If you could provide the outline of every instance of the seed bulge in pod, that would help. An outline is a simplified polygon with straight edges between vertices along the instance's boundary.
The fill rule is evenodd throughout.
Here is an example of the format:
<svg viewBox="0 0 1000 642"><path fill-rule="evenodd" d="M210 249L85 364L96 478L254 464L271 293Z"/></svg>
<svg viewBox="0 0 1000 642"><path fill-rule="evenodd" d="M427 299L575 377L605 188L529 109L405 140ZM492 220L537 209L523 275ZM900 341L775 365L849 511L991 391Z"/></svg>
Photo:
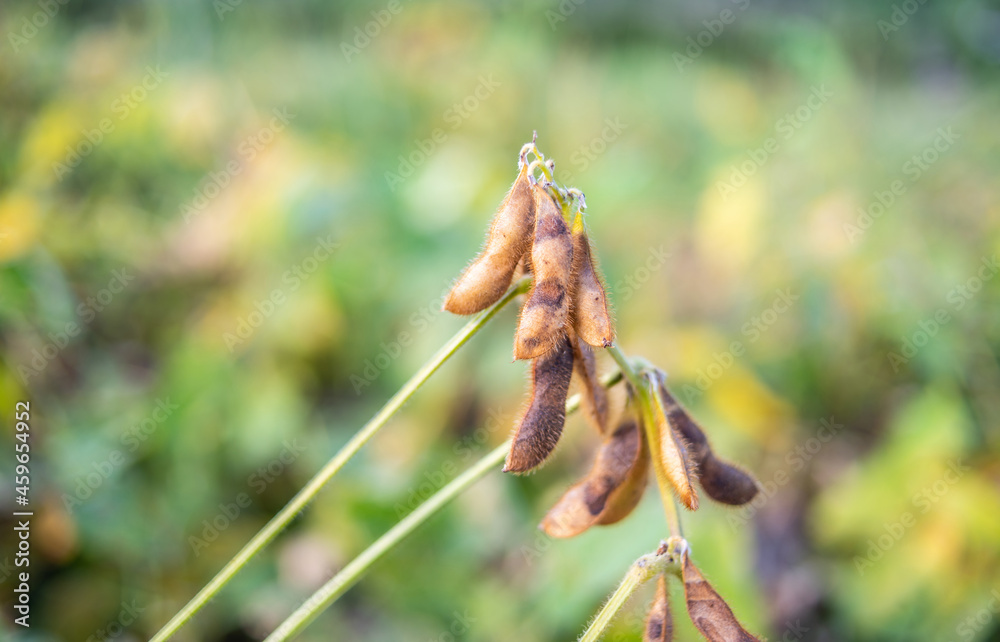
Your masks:
<svg viewBox="0 0 1000 642"><path fill-rule="evenodd" d="M515 337L514 352L515 359L528 359L537 357L552 349L564 335L570 308L573 244L572 238L559 207L542 186L534 185L535 219L534 239L531 251L531 262L535 277L533 286L522 308Z"/></svg>
<svg viewBox="0 0 1000 642"><path fill-rule="evenodd" d="M759 491L759 485L752 475L735 465L723 461L714 454L707 438L702 430L686 411L668 392L660 376L660 394L663 400L668 420L672 428L685 439L697 466L699 483L709 497L718 502L729 505L740 506L752 501Z"/></svg>
<svg viewBox="0 0 1000 642"><path fill-rule="evenodd" d="M535 359L532 365L532 378L530 403L517 428L505 463L504 472L525 473L541 464L554 448L564 427L566 398L573 370L573 351L565 334L556 348L544 355Z"/></svg>
<svg viewBox="0 0 1000 642"><path fill-rule="evenodd" d="M689 554L685 551L682 570L687 609L692 620L699 632L710 642L759 642L759 640L744 629L736 619L730 607L705 579L690 559Z"/></svg>
<svg viewBox="0 0 1000 642"><path fill-rule="evenodd" d="M573 320L574 327L578 335L588 344L595 347L609 347L614 343L615 334L607 299L606 291L593 258L591 245L582 222L582 217L578 217L574 224L573 232L574 246L573 250L575 282Z"/></svg>
<svg viewBox="0 0 1000 642"><path fill-rule="evenodd" d="M722 461L710 451L700 466L699 482L707 494L717 502L734 506L740 506L751 502L759 491L759 487L754 477L744 470L735 465Z"/></svg>
<svg viewBox="0 0 1000 642"><path fill-rule="evenodd" d="M660 574L658 578L656 594L645 623L643 642L670 642L673 638L673 624L670 610L668 589L665 575Z"/></svg>
<svg viewBox="0 0 1000 642"><path fill-rule="evenodd" d="M535 215L535 201L527 171L527 166L523 166L516 180L500 206L489 231L484 249L459 278L445 299L444 309L455 314L465 315L479 312L499 300L511 284L514 271L523 255L527 252L533 235Z"/></svg>
<svg viewBox="0 0 1000 642"><path fill-rule="evenodd" d="M607 511L615 506L614 500L617 493L630 485L634 488L633 471L640 466L644 478L648 469L648 453L645 449L643 437L635 420L629 418L624 420L600 447L594 465L586 477L568 490L547 513L541 524L541 529L552 537L566 538L580 534L593 525L601 522Z"/></svg>

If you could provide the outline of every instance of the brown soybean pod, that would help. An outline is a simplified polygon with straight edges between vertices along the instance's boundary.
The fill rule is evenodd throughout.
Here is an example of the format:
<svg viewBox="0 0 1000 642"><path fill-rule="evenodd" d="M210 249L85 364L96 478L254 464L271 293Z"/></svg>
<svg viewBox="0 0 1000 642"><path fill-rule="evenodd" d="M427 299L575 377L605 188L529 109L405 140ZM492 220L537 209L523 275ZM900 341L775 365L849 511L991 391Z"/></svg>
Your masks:
<svg viewBox="0 0 1000 642"><path fill-rule="evenodd" d="M705 579L691 561L689 554L685 551L682 569L687 609L692 621L701 634L710 642L759 642L759 640L744 629L737 620L728 604L724 600Z"/></svg>
<svg viewBox="0 0 1000 642"><path fill-rule="evenodd" d="M573 368L573 351L565 334L555 349L533 361L532 368L532 385L530 403L517 428L505 463L504 472L525 473L540 465L553 450L562 432L565 421L565 405Z"/></svg>
<svg viewBox="0 0 1000 642"><path fill-rule="evenodd" d="M656 594L645 623L643 642L670 642L673 638L673 626L672 615L670 610L668 589L665 575L660 574L657 581Z"/></svg>
<svg viewBox="0 0 1000 642"><path fill-rule="evenodd" d="M646 441L645 431L637 423L636 430L638 441L638 447L632 465L629 469L625 479L610 495L603 510L596 521L598 525L608 525L613 524L627 517L637 506L641 500L648 482L651 459L648 445Z"/></svg>
<svg viewBox="0 0 1000 642"><path fill-rule="evenodd" d="M707 494L714 500L727 505L739 506L751 502L760 490L753 476L736 466L719 459L714 453L703 431L669 393L661 381L660 390L670 426L687 441L698 470L698 481Z"/></svg>
<svg viewBox="0 0 1000 642"><path fill-rule="evenodd" d="M445 300L444 309L455 314L466 315L479 312L499 300L511 284L514 272L522 256L528 251L534 230L535 202L526 166L522 166L518 176L499 208L490 228L484 248L478 257L472 262L455 283Z"/></svg>
<svg viewBox="0 0 1000 642"><path fill-rule="evenodd" d="M629 418L622 422L614 432L600 447L593 466L585 478L569 489L547 513L541 524L542 529L548 536L565 538L578 535L600 521L616 492L629 481L632 471L644 456L648 461L648 455L645 451L642 435L635 420Z"/></svg>
<svg viewBox="0 0 1000 642"><path fill-rule="evenodd" d="M609 409L608 392L600 382L597 371L596 357L593 348L581 341L571 330L569 334L574 350L574 369L577 376L581 392L582 406L586 419L602 434L606 434L609 427Z"/></svg>
<svg viewBox="0 0 1000 642"><path fill-rule="evenodd" d="M574 224L573 234L574 242L575 285L573 321L575 330L582 340L593 347L609 347L614 343L615 334L604 285L594 262L591 245L580 218L578 225Z"/></svg>
<svg viewBox="0 0 1000 642"><path fill-rule="evenodd" d="M535 278L532 289L521 311L515 338L514 353L515 359L532 359L544 354L553 348L564 335L570 309L573 248L572 238L559 207L542 186L534 185L535 219L534 239L531 251L531 262Z"/></svg>

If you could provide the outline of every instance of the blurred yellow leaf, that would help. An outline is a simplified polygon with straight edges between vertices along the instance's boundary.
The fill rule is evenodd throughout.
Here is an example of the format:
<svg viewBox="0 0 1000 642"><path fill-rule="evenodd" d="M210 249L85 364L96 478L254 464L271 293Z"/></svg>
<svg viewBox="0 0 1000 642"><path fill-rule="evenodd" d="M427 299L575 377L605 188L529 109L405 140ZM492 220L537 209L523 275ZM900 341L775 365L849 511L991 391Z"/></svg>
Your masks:
<svg viewBox="0 0 1000 642"><path fill-rule="evenodd" d="M0 196L0 262L12 260L24 254L31 246L37 242L39 226L40 209L37 200L33 197L23 192L10 192Z"/></svg>

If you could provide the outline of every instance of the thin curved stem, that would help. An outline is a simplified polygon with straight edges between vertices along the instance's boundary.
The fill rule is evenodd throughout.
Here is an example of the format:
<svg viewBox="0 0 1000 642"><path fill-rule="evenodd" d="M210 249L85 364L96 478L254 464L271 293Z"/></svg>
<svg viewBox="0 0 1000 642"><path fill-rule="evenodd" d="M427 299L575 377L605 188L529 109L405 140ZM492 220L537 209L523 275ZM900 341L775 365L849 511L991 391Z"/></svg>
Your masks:
<svg viewBox="0 0 1000 642"><path fill-rule="evenodd" d="M265 642L281 642L299 633L321 613L361 579L372 565L407 536L470 486L491 471L498 469L506 457L511 443L508 439L442 488L394 526L344 567L308 599L266 638ZM601 381L606 388L621 380L621 372L608 373ZM567 415L576 411L580 404L580 395L574 395L566 404Z"/></svg>
<svg viewBox="0 0 1000 642"><path fill-rule="evenodd" d="M496 303L473 319L448 342L407 381L386 403L304 487L224 566L221 571L152 637L150 642L163 642L172 636L203 607L258 553L271 542L342 468L389 420L431 376L443 364L505 306L517 296L527 291L531 278L525 278L518 282Z"/></svg>

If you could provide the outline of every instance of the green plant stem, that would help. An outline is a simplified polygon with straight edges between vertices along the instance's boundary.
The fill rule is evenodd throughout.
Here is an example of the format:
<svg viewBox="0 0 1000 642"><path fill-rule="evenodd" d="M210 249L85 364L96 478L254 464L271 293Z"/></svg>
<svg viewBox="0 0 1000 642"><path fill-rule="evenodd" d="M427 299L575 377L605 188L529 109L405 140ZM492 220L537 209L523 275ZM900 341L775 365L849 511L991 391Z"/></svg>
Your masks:
<svg viewBox="0 0 1000 642"><path fill-rule="evenodd" d="M672 565L676 565L680 557L675 554L686 545L682 540L673 537L667 542L663 543L657 552L644 555L634 562L619 585L605 603L578 640L578 642L597 642L621 609L632 595L642 584L668 569Z"/></svg>
<svg viewBox="0 0 1000 642"><path fill-rule="evenodd" d="M396 393L294 497L224 566L220 572L153 636L150 642L163 642L171 637L202 608L258 553L271 542L342 468L389 420L431 376L443 364L505 306L517 296L527 291L531 278L524 278L513 286L499 301L473 319L463 328L411 377Z"/></svg>
<svg viewBox="0 0 1000 642"><path fill-rule="evenodd" d="M394 526L344 567L308 599L266 638L265 642L279 642L299 633L359 580L376 561L470 486L491 471L498 469L506 457L511 441L507 440L442 488ZM621 380L621 372L612 372L601 379L604 386L609 387ZM567 415L576 411L580 404L580 395L574 395L566 404Z"/></svg>
<svg viewBox="0 0 1000 642"><path fill-rule="evenodd" d="M670 481L663 467L660 442L653 413L653 400L651 395L656 393L650 389L650 385L642 374L638 372L617 345L612 345L606 349L619 366L635 391L649 448L655 476L660 493L666 519L671 536L684 537L679 512Z"/></svg>

